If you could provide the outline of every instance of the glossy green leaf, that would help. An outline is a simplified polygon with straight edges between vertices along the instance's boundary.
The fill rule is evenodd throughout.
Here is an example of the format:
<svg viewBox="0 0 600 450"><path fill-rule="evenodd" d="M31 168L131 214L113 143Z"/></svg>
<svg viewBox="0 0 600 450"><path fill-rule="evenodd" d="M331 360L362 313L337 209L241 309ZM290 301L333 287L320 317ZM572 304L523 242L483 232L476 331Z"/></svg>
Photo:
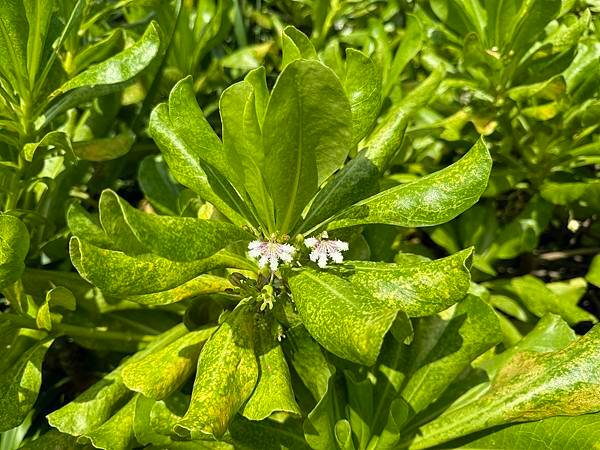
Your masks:
<svg viewBox="0 0 600 450"><path fill-rule="evenodd" d="M268 163L265 168L265 179L274 201L277 229L283 233L287 233L298 219L303 209L316 192L319 185L335 171L341 167L350 149L351 133L351 113L347 98L339 81L332 71L317 61L299 60L288 65L280 75L272 92L263 126L263 141Z"/></svg>
<svg viewBox="0 0 600 450"><path fill-rule="evenodd" d="M227 279L209 274L203 274L173 288L159 292L133 295L129 295L125 297L127 301L134 302L139 304L152 306L165 305L182 301L203 295L221 293L233 287Z"/></svg>
<svg viewBox="0 0 600 450"><path fill-rule="evenodd" d="M199 358L196 378L189 408L185 415L175 428L177 434L194 438L210 436L222 437L232 419L253 392L259 375L258 363L254 351L254 312L245 305L241 305L227 315L219 328L204 346Z"/></svg>
<svg viewBox="0 0 600 450"><path fill-rule="evenodd" d="M370 130L376 119L382 104L382 82L380 73L371 59L363 53L350 48L346 52L346 65L345 78L343 81L343 86L349 101L352 115L353 136L352 147L355 147L360 141Z"/></svg>
<svg viewBox="0 0 600 450"><path fill-rule="evenodd" d="M286 337L283 341L283 348L288 360L302 381L310 391L315 401L319 401L326 393L329 380L333 374L335 369L327 361L320 346L311 336L308 332L305 327L300 325L286 330Z"/></svg>
<svg viewBox="0 0 600 450"><path fill-rule="evenodd" d="M73 151L71 142L67 134L61 131L51 131L45 135L40 141L33 143L26 143L23 147L23 156L28 161L32 161L37 151L41 147L46 147L51 146L54 148L66 151L72 153Z"/></svg>
<svg viewBox="0 0 600 450"><path fill-rule="evenodd" d="M52 329L52 319L60 321L62 316L55 313L55 308L59 307L69 311L75 311L76 307L76 299L72 292L69 289L59 286L52 289L47 292L45 302L40 307L36 315L36 323L39 328L48 330L48 331Z"/></svg>
<svg viewBox="0 0 600 450"><path fill-rule="evenodd" d="M172 174L178 182L198 193L202 199L210 202L222 213L234 223L240 225L248 223L240 214L236 202L241 201L231 191L232 187L224 180L218 177L213 177L212 184L201 164L202 149L219 138L212 136L210 128L202 114L198 114L199 107L191 103L195 101L189 79L184 79L175 86L171 93L173 104L160 103L151 113L149 125L149 132L159 147ZM180 119L175 105L179 105L186 100L181 99L191 96L185 108L187 116L193 115L193 122L188 125L197 131L190 131L200 136L201 141L206 133L208 138L204 143L198 147L189 144L183 136L179 134L179 128L174 124ZM217 189L222 188L217 192L212 189ZM190 103L194 109L189 107ZM218 154L218 158L223 158Z"/></svg>
<svg viewBox="0 0 600 450"><path fill-rule="evenodd" d="M105 248L113 248L115 245L113 241L104 230L99 222L98 218L93 216L89 213L78 203L72 203L67 212L67 223L71 233L97 246Z"/></svg>
<svg viewBox="0 0 600 450"><path fill-rule="evenodd" d="M255 350L259 366L259 377L254 391L242 411L243 416L252 420L262 420L277 412L287 412L300 417L301 413L295 399L289 369L282 349L277 337L277 328L281 327L271 318L265 318L259 324L255 333Z"/></svg>
<svg viewBox="0 0 600 450"><path fill-rule="evenodd" d="M238 241L251 241L255 236L230 223L184 217L166 216L145 213L131 206L112 191L106 190L102 193L101 204L101 213L103 204L112 203L118 206L125 222L137 240L154 254L173 261L190 262L211 256L226 246Z"/></svg>
<svg viewBox="0 0 600 450"><path fill-rule="evenodd" d="M378 169L365 155L363 151L343 167L317 194L300 226L299 231L304 232L325 221L337 213L357 202L377 193L379 189L379 183L380 173Z"/></svg>
<svg viewBox="0 0 600 450"><path fill-rule="evenodd" d="M592 448L600 441L600 413L572 417L564 416L551 417L540 421L528 422L490 430L484 437L462 440L459 444L460 448L489 449L513 449L526 448L532 450L563 450L569 448L577 449Z"/></svg>
<svg viewBox="0 0 600 450"><path fill-rule="evenodd" d="M67 434L78 436L85 435L97 429L111 417L130 397L131 393L123 383L121 377L121 373L128 363L132 363L150 353L159 350L188 332L184 325L179 325L162 334L145 349L137 353L126 362L104 377L81 394L73 401L47 416L50 425Z"/></svg>
<svg viewBox="0 0 600 450"><path fill-rule="evenodd" d="M138 168L137 179L139 185L146 198L159 213L175 216L179 215L179 209L178 200L180 189L171 176L166 165L161 156L152 155L143 159Z"/></svg>
<svg viewBox="0 0 600 450"><path fill-rule="evenodd" d="M73 58L73 67L78 71L83 70L92 64L98 63L110 57L124 46L124 34L122 29L119 28L112 31L107 37L87 46Z"/></svg>
<svg viewBox="0 0 600 450"><path fill-rule="evenodd" d="M208 258L187 262L176 262L150 254L141 255L134 257L118 251L102 249L76 237L72 237L70 244L71 261L82 277L99 288L106 294L116 296L149 294L168 290L183 284L202 273L218 268L231 266L236 267L245 260L223 251Z"/></svg>
<svg viewBox="0 0 600 450"><path fill-rule="evenodd" d="M12 363L7 364L8 356L4 351L0 387L0 431L7 431L21 424L30 411L37 399L42 380L42 364L47 351L54 340L48 339L40 340L39 333L28 330L17 335L12 343L12 347L23 350ZM21 344L16 343L16 339L22 340Z"/></svg>
<svg viewBox="0 0 600 450"><path fill-rule="evenodd" d="M293 450L306 450L310 448L303 439L301 424L296 421L288 420L282 423L274 420L266 420L258 422L246 420L239 416L231 424L227 440L233 444L234 448L245 449L249 449L279 450L283 448Z"/></svg>
<svg viewBox="0 0 600 450"><path fill-rule="evenodd" d="M406 385L402 391L402 396L414 412L420 412L439 398L444 391L465 368L477 357L498 343L502 338L499 322L493 309L479 298L473 295L469 295L455 309L451 319L445 326L442 333L416 370L411 375Z"/></svg>
<svg viewBox="0 0 600 450"><path fill-rule="evenodd" d="M348 278L351 283L369 291L371 295L387 304L391 308L404 311L409 317L418 317L434 314L442 311L463 298L466 294L470 285L470 274L469 270L473 249L466 249L451 256L433 261L414 263L405 265L399 264L390 264L362 261L350 261L345 264L353 272Z"/></svg>
<svg viewBox="0 0 600 450"><path fill-rule="evenodd" d="M547 287L544 282L531 275L527 275L522 277L513 278L510 283L523 303L524 303L528 310L539 317L547 313L552 313L560 315L564 319L572 326L581 321L588 321L597 322L596 316L577 306L579 297L571 298L566 295L561 295L557 294Z"/></svg>
<svg viewBox="0 0 600 450"><path fill-rule="evenodd" d="M319 450L328 450L337 447L336 443L335 425L343 416L343 409L345 401L341 389L337 386L335 377L331 377L325 394L310 413L304 423L304 434L306 441L312 449Z"/></svg>
<svg viewBox="0 0 600 450"><path fill-rule="evenodd" d="M270 96L266 80L266 71L264 67L260 67L249 72L246 76L244 80L252 85L254 93L255 106L256 112L261 128L264 121L264 117L266 112Z"/></svg>
<svg viewBox="0 0 600 450"><path fill-rule="evenodd" d="M273 229L274 216L272 199L266 188L262 173L265 162L265 153L262 143L262 135L256 107L254 88L249 82L243 81L231 86L225 90L221 96L219 104L223 130L223 145L230 164L236 171L257 212L259 218L268 228Z"/></svg>
<svg viewBox="0 0 600 450"><path fill-rule="evenodd" d="M596 369L600 359L599 343L600 339L600 326L595 326L591 331L560 350L548 353L538 353L526 351L517 354L501 369L493 381L489 390L480 398L461 407L453 409L420 428L420 435L415 438L411 447L415 449L427 448L472 433L499 425L516 422L540 420L557 415L573 416L600 411L600 405L598 387L600 386L599 373Z"/></svg>
<svg viewBox="0 0 600 450"><path fill-rule="evenodd" d="M284 29L281 37L282 45L282 70L292 62L301 59L310 59L317 60L317 53L312 43L306 35L293 26L289 26Z"/></svg>
<svg viewBox="0 0 600 450"><path fill-rule="evenodd" d="M27 56L28 34L28 26L26 14L21 1L17 0L9 0L4 2L0 6L0 60L4 61L5 63L0 71L12 84L15 90L19 91L23 88L27 74Z"/></svg>
<svg viewBox="0 0 600 450"><path fill-rule="evenodd" d="M384 96L389 94L394 85L399 84L401 75L404 69L408 64L418 53L421 49L424 39L424 33L421 25L417 17L407 13L407 23L402 40L395 53L391 66L390 71L386 79L387 82L385 87Z"/></svg>
<svg viewBox="0 0 600 450"><path fill-rule="evenodd" d="M397 104L393 106L387 111L371 134L364 140L365 156L383 173L392 164L402 145L409 119L414 112L426 105L431 101L445 74L444 70L439 69L431 73L431 75Z"/></svg>
<svg viewBox="0 0 600 450"><path fill-rule="evenodd" d="M143 35L136 43L114 56L102 62L91 67L79 74L69 80L53 93L53 95L59 95L78 88L95 88L100 86L109 85L117 86L132 79L148 66L158 52L160 44L160 35L158 27L156 23L152 22L148 27ZM102 91L104 95L109 92Z"/></svg>
<svg viewBox="0 0 600 450"><path fill-rule="evenodd" d="M501 230L495 241L497 248L493 250L493 254L500 259L508 259L513 258L522 253L534 249L537 245L539 237L542 232L546 227L550 220L553 208L553 206L538 196L534 196L528 203L523 211L512 221Z"/></svg>
<svg viewBox="0 0 600 450"><path fill-rule="evenodd" d="M209 338L216 328L212 327L205 329L191 332L179 338L159 351L151 353L144 357L127 365L122 372L123 383L131 390L141 393L146 397L158 400L164 399L177 390L187 379L195 369L200 351L204 342Z"/></svg>
<svg viewBox="0 0 600 450"><path fill-rule="evenodd" d="M91 443L95 448L108 450L115 449L127 449L133 446L135 442L135 438L133 426L136 402L136 397L133 397L111 417L99 427L87 433L82 441Z"/></svg>
<svg viewBox="0 0 600 450"><path fill-rule="evenodd" d="M136 135L132 131L128 130L113 137L89 140L90 141L75 142L72 144L73 152L77 157L83 160L90 161L99 162L112 160L120 157L128 153L136 139Z"/></svg>
<svg viewBox="0 0 600 450"><path fill-rule="evenodd" d="M338 356L360 364L371 365L375 362L384 338L396 316L397 310L391 308L383 302L371 296L369 292L327 272L319 272L309 269L305 269L289 278L289 283L294 303L306 328L315 339L328 350Z"/></svg>
<svg viewBox="0 0 600 450"><path fill-rule="evenodd" d="M381 223L407 227L427 226L440 224L450 220L473 205L485 190L491 168L491 158L484 142L480 139L462 159L444 169L410 183L391 188L360 202L341 213L327 227L331 229L370 223Z"/></svg>
<svg viewBox="0 0 600 450"><path fill-rule="evenodd" d="M25 267L24 261L29 251L29 233L25 224L15 217L3 213L0 217L0 291L20 279Z"/></svg>

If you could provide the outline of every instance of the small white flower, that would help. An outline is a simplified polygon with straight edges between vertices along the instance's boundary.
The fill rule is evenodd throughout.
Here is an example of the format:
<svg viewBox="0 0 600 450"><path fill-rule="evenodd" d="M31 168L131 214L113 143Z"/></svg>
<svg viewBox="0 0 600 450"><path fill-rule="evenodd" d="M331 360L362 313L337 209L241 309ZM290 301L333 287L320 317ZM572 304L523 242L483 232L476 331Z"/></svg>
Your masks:
<svg viewBox="0 0 600 450"><path fill-rule="evenodd" d="M286 263L291 262L296 251L295 247L289 244L283 244L273 241L264 241L254 240L248 245L249 255L253 258L258 259L258 264L261 269L268 263L272 271L276 271L279 265L279 261Z"/></svg>
<svg viewBox="0 0 600 450"><path fill-rule="evenodd" d="M341 252L346 251L349 249L348 243L340 240L329 240L327 232L323 232L320 239L311 237L304 240L305 245L312 250L309 256L310 260L317 263L319 267L326 268L328 260L329 259L338 264L343 262L343 256Z"/></svg>

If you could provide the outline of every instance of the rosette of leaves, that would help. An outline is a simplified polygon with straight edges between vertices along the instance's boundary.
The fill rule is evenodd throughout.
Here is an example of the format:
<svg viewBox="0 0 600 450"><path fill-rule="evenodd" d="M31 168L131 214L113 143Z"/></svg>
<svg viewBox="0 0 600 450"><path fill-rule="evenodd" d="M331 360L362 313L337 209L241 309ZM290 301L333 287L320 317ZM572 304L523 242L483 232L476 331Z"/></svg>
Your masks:
<svg viewBox="0 0 600 450"><path fill-rule="evenodd" d="M445 66L448 74L436 99L423 113L410 133L421 150L416 158L419 164L430 166L431 157L438 162L440 151L461 147L461 142L484 133L495 162L489 185L483 196L488 198L461 220L432 230L431 236L435 242L448 250L476 245L475 268L488 275L494 275L499 261L512 259L537 248L543 233L563 234L567 223L576 241L574 251L597 246L597 232L580 225L599 211L597 169L599 142L597 138L600 85L598 66L599 45L593 14L589 9L576 8L572 2L508 2L496 1L464 3L450 0L419 3L413 12L427 35L421 60L425 66ZM553 217L560 221L560 227L550 225ZM500 217L495 213L499 208L507 211ZM548 250L565 250L557 246Z"/></svg>
<svg viewBox="0 0 600 450"><path fill-rule="evenodd" d="M71 260L81 275L109 297L157 309L183 305L189 331L177 326L182 335L160 347L160 338L84 394L49 416L49 423L63 433L89 440L97 447L106 448L110 436L113 447L124 448L135 440L141 444L174 445L176 440L221 440L251 444L261 429L273 430L274 436L291 434L294 445L304 445L304 437L294 437L298 424L324 396L323 386L335 366L372 367L377 361L382 345L397 320L434 315L463 300L469 288L470 248L435 262L416 258L393 264L363 261L369 248L359 234L361 225L379 223L402 227L435 225L449 220L474 205L487 184L491 163L484 141L478 141L463 158L442 170L408 184L386 189L377 184L401 144L412 97L378 119L382 98L380 74L370 58L357 50L347 50L343 74L319 61L307 37L290 28L284 37L284 67L271 91L267 86L264 69L253 70L241 81L226 89L221 97L222 140L209 125L195 99L191 78L182 79L172 90L168 101L153 109L149 130L174 178L216 209L213 218L149 214L137 209L109 190L100 199L98 219L76 206L69 212L69 223L74 235L70 243ZM308 260L308 251L302 249L304 237L319 235L322 230L349 240L354 260L322 270ZM296 246L296 260L273 271L259 268L245 252L251 239ZM195 373L191 395L182 387ZM277 416L285 423L279 426L272 418ZM456 307L470 309L470 302Z"/></svg>

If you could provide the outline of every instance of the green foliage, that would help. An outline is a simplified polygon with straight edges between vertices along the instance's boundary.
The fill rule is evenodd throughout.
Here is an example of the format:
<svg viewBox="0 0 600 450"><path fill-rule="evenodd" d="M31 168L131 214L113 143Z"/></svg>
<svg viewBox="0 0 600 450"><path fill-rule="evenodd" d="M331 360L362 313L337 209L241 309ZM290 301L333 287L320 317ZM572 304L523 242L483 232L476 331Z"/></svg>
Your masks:
<svg viewBox="0 0 600 450"><path fill-rule="evenodd" d="M146 448L293 449L560 448L593 446L600 404L598 302L600 267L598 120L600 92L598 12L592 1L328 1L234 2L230 0L117 2L10 0L0 4L0 401L0 448Z"/></svg>

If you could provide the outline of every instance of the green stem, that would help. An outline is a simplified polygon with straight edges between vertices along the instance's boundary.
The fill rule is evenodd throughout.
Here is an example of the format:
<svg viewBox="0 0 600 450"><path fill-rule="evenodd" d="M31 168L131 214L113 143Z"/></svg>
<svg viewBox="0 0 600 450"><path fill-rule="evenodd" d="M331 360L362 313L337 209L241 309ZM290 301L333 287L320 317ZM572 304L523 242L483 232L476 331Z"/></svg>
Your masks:
<svg viewBox="0 0 600 450"><path fill-rule="evenodd" d="M74 325L60 324L53 324L52 334L58 336L65 335L82 338L108 340L112 340L144 342L148 343L153 341L156 337L148 335L141 335L127 332L107 331L96 328L88 328ZM39 329L33 319L9 313L0 313L0 321L4 320L9 321L15 325L23 328L27 328L37 330Z"/></svg>

